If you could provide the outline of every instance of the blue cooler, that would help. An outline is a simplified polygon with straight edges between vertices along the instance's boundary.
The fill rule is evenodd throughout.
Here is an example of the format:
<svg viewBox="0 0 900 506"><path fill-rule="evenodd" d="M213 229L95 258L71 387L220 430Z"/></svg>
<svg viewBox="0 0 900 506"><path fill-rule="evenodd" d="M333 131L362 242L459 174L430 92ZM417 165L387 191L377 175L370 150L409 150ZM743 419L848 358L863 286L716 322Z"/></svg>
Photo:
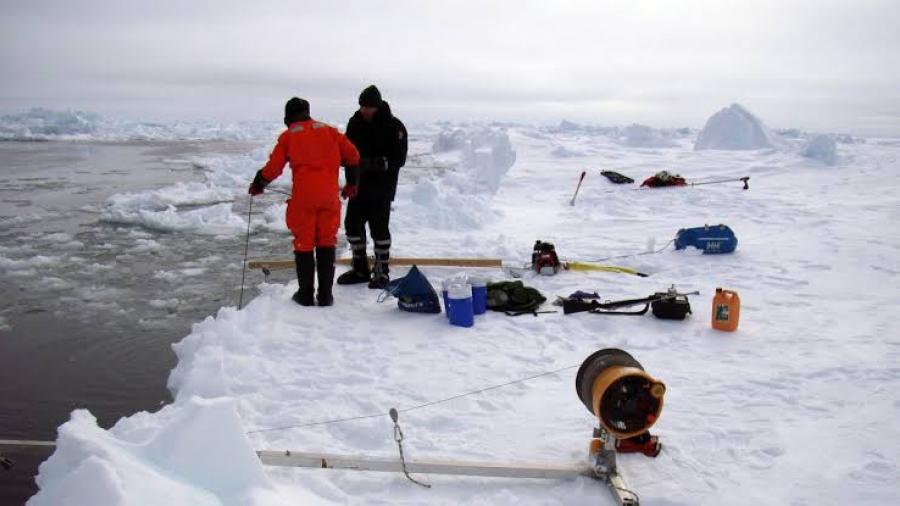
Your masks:
<svg viewBox="0 0 900 506"><path fill-rule="evenodd" d="M470 284L461 285L455 284L448 287L447 293L448 303L447 311L449 318L450 324L463 327L472 327L474 324L474 318L472 288Z"/></svg>
<svg viewBox="0 0 900 506"><path fill-rule="evenodd" d="M484 314L487 310L486 301L487 293L486 282L485 278L473 277L469 280L472 287L473 313L476 315Z"/></svg>

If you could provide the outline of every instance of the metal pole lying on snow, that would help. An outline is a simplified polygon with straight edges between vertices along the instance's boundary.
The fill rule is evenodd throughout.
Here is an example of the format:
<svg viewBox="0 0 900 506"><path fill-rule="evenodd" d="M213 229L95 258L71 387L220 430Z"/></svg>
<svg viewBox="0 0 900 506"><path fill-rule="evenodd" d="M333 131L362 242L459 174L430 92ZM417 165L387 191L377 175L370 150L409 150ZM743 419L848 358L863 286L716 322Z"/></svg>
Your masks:
<svg viewBox="0 0 900 506"><path fill-rule="evenodd" d="M510 464L451 461L418 461L405 463L406 472L412 473L507 478L565 480L583 477L598 478L591 465L584 464L570 465L548 464ZM270 466L404 473L404 464L396 458L355 456L305 452L260 450L256 452L262 464ZM0 440L0 450L13 450L18 452L37 453L47 455L55 449L55 443L51 441L7 440ZM626 489L625 485L617 474L608 479L607 484L615 494L617 488ZM634 504L617 498L619 505L627 505Z"/></svg>
<svg viewBox="0 0 900 506"><path fill-rule="evenodd" d="M515 478L554 479L569 479L581 476L593 476L593 471L589 465L513 464L482 463L451 461L418 461L406 463L407 471L416 473ZM258 450L257 455L264 465L287 467L295 467L403 473L402 463L396 458L386 458L289 451ZM56 444L52 441L18 440L0 440L0 450L23 453L48 455L54 451Z"/></svg>
<svg viewBox="0 0 900 506"><path fill-rule="evenodd" d="M749 187L748 180L749 182L749 176L742 177L733 179L720 180L703 182L698 182L694 183L694 182L689 183L690 186L694 186L711 184L715 184L740 181L744 183L743 189L748 191Z"/></svg>
<svg viewBox="0 0 900 506"><path fill-rule="evenodd" d="M458 475L490 477L544 479L569 479L581 476L594 476L591 467L587 465L512 464L483 463L452 461L418 461L405 463L409 473ZM258 455L263 464L274 466L356 470L361 471L390 472L404 473L402 464L398 459L284 451L257 451Z"/></svg>

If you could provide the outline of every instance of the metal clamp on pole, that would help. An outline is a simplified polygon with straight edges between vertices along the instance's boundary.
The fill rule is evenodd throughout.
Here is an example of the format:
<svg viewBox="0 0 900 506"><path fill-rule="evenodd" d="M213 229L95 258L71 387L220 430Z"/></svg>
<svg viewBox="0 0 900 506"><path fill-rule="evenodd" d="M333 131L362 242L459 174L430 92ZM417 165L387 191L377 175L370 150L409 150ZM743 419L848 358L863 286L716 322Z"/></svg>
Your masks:
<svg viewBox="0 0 900 506"><path fill-rule="evenodd" d="M418 481L409 475L407 468L402 445L403 435L402 431L398 423L398 411L394 408L390 408L389 414L394 423L394 438L398 445L399 453L403 472L410 481L425 488L431 488L431 485Z"/></svg>
<svg viewBox="0 0 900 506"><path fill-rule="evenodd" d="M605 482L614 496L619 506L639 506L640 502L637 494L629 489L617 466L616 457L617 450L615 444L616 439L601 427L594 428L589 453L589 462L594 473L594 477Z"/></svg>

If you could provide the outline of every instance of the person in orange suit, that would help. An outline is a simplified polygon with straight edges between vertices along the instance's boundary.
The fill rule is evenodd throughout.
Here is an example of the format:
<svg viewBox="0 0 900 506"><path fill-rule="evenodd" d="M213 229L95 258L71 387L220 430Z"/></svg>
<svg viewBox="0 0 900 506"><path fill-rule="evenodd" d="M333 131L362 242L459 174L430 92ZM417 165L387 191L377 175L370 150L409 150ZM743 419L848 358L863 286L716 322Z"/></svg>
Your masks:
<svg viewBox="0 0 900 506"><path fill-rule="evenodd" d="M359 153L353 144L335 128L311 118L309 103L305 100L295 97L286 102L284 122L287 128L279 137L266 165L258 171L249 188L250 196L261 195L267 185L282 174L285 164L290 163L293 180L293 187L286 211L286 222L294 237L293 243L299 288L292 300L303 306L314 305L314 279L318 274L318 288L315 299L319 306L329 306L333 304L332 290L334 275L336 237L340 222L341 206L339 195L345 198L354 198L357 192ZM339 168L342 164L345 168L346 186L339 189Z"/></svg>

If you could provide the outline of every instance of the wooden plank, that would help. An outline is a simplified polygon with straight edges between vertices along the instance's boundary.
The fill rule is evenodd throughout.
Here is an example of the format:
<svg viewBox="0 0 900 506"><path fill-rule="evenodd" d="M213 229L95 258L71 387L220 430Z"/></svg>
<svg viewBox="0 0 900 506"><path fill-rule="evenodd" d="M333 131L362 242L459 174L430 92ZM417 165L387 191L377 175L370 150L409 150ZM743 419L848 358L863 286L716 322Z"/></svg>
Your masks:
<svg viewBox="0 0 900 506"><path fill-rule="evenodd" d="M426 258L404 257L392 257L390 260L390 266L408 266L412 265L427 266L470 267L493 267L498 268L502 267L502 260L498 259L472 258ZM295 268L295 263L293 259L265 259L261 260L252 260L248 262L247 267L253 269L266 269L270 270L287 269L291 269ZM335 263L346 265L350 265L352 258L338 258ZM370 257L370 264L374 262L374 258Z"/></svg>
<svg viewBox="0 0 900 506"><path fill-rule="evenodd" d="M492 477L545 479L570 479L580 476L593 476L593 472L588 465L511 464L481 463L449 461L407 461L407 472L419 474L439 474ZM264 464L276 466L338 469L381 472L403 472L399 458L380 458L284 451L258 451L259 458Z"/></svg>
<svg viewBox="0 0 900 506"><path fill-rule="evenodd" d="M247 267L251 269L266 269L270 270L289 269L295 268L295 264L294 260L278 259L267 259L263 260L252 260L247 263ZM340 261L345 259L337 259L337 263L343 263Z"/></svg>

